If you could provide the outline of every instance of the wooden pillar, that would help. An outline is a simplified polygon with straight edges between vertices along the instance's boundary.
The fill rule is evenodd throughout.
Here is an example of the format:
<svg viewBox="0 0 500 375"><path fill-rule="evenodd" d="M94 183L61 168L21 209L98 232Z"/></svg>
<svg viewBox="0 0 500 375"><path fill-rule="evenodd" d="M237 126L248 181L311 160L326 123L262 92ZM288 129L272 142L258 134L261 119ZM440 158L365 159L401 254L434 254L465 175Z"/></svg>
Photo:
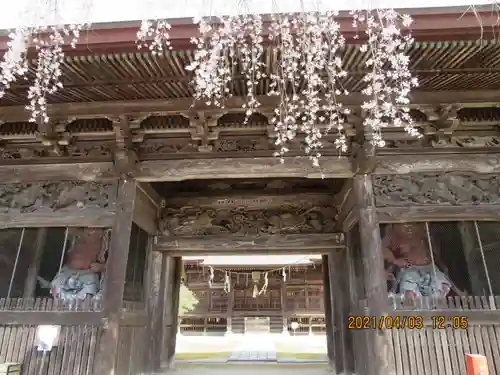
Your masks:
<svg viewBox="0 0 500 375"><path fill-rule="evenodd" d="M165 314L165 319L164 344L162 360L168 368L173 368L175 356L175 350L178 326L179 304L180 287L181 283L182 267L182 259L179 257L173 257L165 254L165 278L166 282L165 289L165 299L166 303Z"/></svg>
<svg viewBox="0 0 500 375"><path fill-rule="evenodd" d="M361 174L354 177L354 191L357 203L357 212L359 220L359 229L361 244L361 252L363 260L363 268L366 297L370 316L381 316L388 313L388 299L386 277L379 225L378 223L371 176L367 174ZM369 351L367 359L367 367L372 375L391 375L395 374L393 354L390 349L389 338L384 330L365 332L369 343Z"/></svg>
<svg viewBox="0 0 500 375"><path fill-rule="evenodd" d="M226 334L228 335L232 334L232 319L234 303L234 285L231 285L231 288L228 294L227 314L226 315Z"/></svg>
<svg viewBox="0 0 500 375"><path fill-rule="evenodd" d="M38 228L34 246L33 256L28 269L27 274L23 296L23 298L34 298L35 294L36 286L38 281L37 276L38 278L39 269L46 241L47 228Z"/></svg>
<svg viewBox="0 0 500 375"><path fill-rule="evenodd" d="M333 345L334 339L334 333L332 321L332 298L330 290L330 281L328 263L328 255L322 255L323 281L323 293L324 303L325 323L326 329L327 349L328 361L330 366L333 367L334 363L334 349Z"/></svg>
<svg viewBox="0 0 500 375"><path fill-rule="evenodd" d="M95 365L94 375L117 375L117 360L119 337L119 330L121 315L128 257L136 193L136 182L132 180L120 180L118 184L116 208L116 217L112 229L109 252L104 280L103 293L103 304L105 321L103 331L99 343L99 348Z"/></svg>
<svg viewBox="0 0 500 375"><path fill-rule="evenodd" d="M149 283L150 287L148 295L147 307L148 309L149 331L148 364L148 371L154 372L160 370L161 366L161 358L163 350L163 340L165 329L165 310L168 303L165 298L166 274L166 256L161 252L155 251L151 251L151 255L149 267Z"/></svg>
<svg viewBox="0 0 500 375"><path fill-rule="evenodd" d="M484 268L482 263L476 260L480 257L475 257L474 251L479 249L478 239L475 230L474 222L459 222L458 227L461 235L464 253L464 258L465 256L469 276L471 291L473 295L488 295L489 291L485 288L483 288L483 284L481 280L481 274L484 274Z"/></svg>
<svg viewBox="0 0 500 375"><path fill-rule="evenodd" d="M288 327L288 317L287 304L286 285L284 281L282 281L281 288L281 310L283 322L281 323L283 324L282 333L283 335L287 335L289 334Z"/></svg>
<svg viewBox="0 0 500 375"><path fill-rule="evenodd" d="M334 367L337 374L341 374L344 372L345 362L342 338L342 323L341 310L339 305L341 301L339 298L339 290L340 286L339 281L339 266L336 252L331 252L328 256L329 282L330 282L330 297L332 301L331 318L333 329L333 347Z"/></svg>

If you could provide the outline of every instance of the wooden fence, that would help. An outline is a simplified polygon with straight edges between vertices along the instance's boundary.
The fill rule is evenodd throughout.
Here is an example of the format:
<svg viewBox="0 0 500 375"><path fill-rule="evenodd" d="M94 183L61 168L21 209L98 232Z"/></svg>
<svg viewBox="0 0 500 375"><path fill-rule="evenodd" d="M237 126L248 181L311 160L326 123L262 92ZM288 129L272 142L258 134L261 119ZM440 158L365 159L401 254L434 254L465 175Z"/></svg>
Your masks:
<svg viewBox="0 0 500 375"><path fill-rule="evenodd" d="M0 299L0 362L9 362L22 363L22 375L92 375L96 356L99 347L100 335L103 328L103 315L100 302L95 300L88 300L67 305L51 299ZM147 345L148 340L146 334L147 320L143 304L124 302L123 313L119 332L120 336L117 361L119 375L133 375L140 374L146 371ZM46 353L39 352L36 347L36 336L37 326L46 324L60 326L59 336L52 350Z"/></svg>
<svg viewBox="0 0 500 375"><path fill-rule="evenodd" d="M367 366L367 356L374 355L373 348L369 347L374 341L374 335L382 335L388 344L389 351L387 355L394 363L397 375L466 375L465 353L469 353L486 355L491 375L500 375L500 297L493 298L468 296L443 299L433 299L403 300L399 298L391 298L389 302L392 309L383 323L378 317L371 319L384 329L352 329L354 343L356 372L360 375L370 375L370 370ZM352 316L371 316L363 301L358 312Z"/></svg>
<svg viewBox="0 0 500 375"><path fill-rule="evenodd" d="M57 375L61 374L92 375L94 361L99 338L101 312L99 301L87 301L70 306L55 302L51 299L12 299L0 299L0 362L11 362L22 363L22 375ZM60 326L59 336L52 351L45 353L38 351L36 347L36 335L37 327L43 324L54 324Z"/></svg>

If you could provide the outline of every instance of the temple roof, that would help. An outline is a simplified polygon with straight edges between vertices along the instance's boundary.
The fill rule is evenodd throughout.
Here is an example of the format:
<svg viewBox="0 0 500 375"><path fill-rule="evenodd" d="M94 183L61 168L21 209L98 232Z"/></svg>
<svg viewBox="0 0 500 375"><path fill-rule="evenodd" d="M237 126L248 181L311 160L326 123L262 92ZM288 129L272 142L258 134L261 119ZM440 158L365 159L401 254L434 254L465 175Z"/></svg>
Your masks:
<svg viewBox="0 0 500 375"><path fill-rule="evenodd" d="M172 20L171 40L175 49L156 56L136 48L135 37L139 22L129 22L95 25L89 33L84 33L76 49L67 51L63 69L62 81L65 87L49 98L49 103L98 102L144 100L166 100L192 98L191 73L183 69L194 57L193 45L188 40L197 34L197 28L190 19ZM489 12L474 13L455 8L433 8L429 9L413 9L408 11L414 18L412 32L417 41L410 49L411 68L420 80L419 91L500 89L500 45L492 34L498 18ZM350 43L346 48L344 62L348 75L343 83L345 88L352 92L360 92L363 84L362 78L365 73L364 63L370 55L360 51L358 42L349 37L355 34L349 14L342 14L338 20ZM27 81L15 84L0 103L3 106L20 106L26 103ZM245 78L236 76L234 80L234 96L244 96ZM276 56L272 48L268 48L264 57L267 66L273 66ZM263 79L256 94L267 94L269 81ZM5 49L6 37L0 38L0 50ZM32 68L30 80L34 73Z"/></svg>

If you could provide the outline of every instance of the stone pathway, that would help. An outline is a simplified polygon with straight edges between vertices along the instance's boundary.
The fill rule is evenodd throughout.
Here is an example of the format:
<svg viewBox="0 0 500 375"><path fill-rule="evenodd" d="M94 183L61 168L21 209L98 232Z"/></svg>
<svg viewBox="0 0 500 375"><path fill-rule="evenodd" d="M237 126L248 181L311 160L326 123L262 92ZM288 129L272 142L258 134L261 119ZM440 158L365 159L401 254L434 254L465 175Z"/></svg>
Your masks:
<svg viewBox="0 0 500 375"><path fill-rule="evenodd" d="M166 371L157 375L167 375L253 375L257 372L261 375L280 375L284 373L288 375L302 375L306 372L310 375L332 375L332 370L326 365L304 365L300 364L292 365L269 363L256 363L252 365L240 363L233 363L235 364L211 365L195 365L177 366L173 372Z"/></svg>
<svg viewBox="0 0 500 375"><path fill-rule="evenodd" d="M241 341L239 346L232 352L228 360L230 362L242 361L249 362L277 362L276 350L274 341L269 339L266 335L259 335L245 335Z"/></svg>

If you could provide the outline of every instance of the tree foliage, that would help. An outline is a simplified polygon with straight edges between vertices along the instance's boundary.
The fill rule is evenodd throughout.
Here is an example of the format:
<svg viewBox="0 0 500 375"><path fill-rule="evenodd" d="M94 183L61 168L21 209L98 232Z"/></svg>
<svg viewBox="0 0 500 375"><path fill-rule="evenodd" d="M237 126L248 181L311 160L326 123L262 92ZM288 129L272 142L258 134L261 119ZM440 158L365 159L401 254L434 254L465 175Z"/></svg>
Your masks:
<svg viewBox="0 0 500 375"><path fill-rule="evenodd" d="M182 283L181 282L179 301L179 315L183 315L190 311L192 311L199 301L198 300L192 291L186 286Z"/></svg>

